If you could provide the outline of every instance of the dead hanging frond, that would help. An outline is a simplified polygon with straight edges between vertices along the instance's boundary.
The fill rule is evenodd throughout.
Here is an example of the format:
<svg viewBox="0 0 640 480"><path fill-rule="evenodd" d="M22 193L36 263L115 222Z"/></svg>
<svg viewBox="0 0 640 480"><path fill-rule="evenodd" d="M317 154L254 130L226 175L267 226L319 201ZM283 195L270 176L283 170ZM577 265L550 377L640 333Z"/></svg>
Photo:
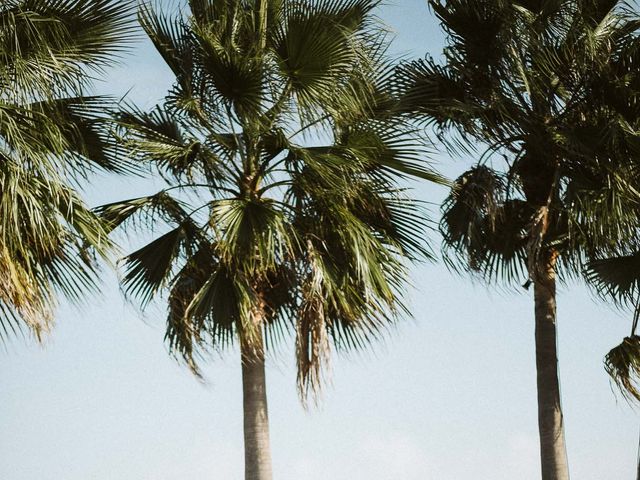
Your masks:
<svg viewBox="0 0 640 480"><path fill-rule="evenodd" d="M8 307L13 313L19 317L33 334L38 342L42 341L43 335L50 331L53 321L53 307L55 303L50 292L38 287L33 277L17 262L13 260L6 246L2 245L0 249L0 270L2 274L0 278L0 301Z"/></svg>
<svg viewBox="0 0 640 480"><path fill-rule="evenodd" d="M615 386L619 389L623 396L629 403L640 402L640 336L636 334L637 325L640 318L640 303L636 308L631 335L625 338L621 344L610 351L605 357L604 361L606 370Z"/></svg>
<svg viewBox="0 0 640 480"><path fill-rule="evenodd" d="M325 375L329 368L330 347L326 323L324 304L321 297L315 295L303 302L296 324L296 343L297 375L297 383L299 395L302 402L306 407L308 399L312 397L314 401L318 401L325 379Z"/></svg>
<svg viewBox="0 0 640 480"><path fill-rule="evenodd" d="M254 362L262 362L265 357L265 329L269 322L267 304L263 296L257 292L256 287L248 289L246 300L242 302L239 309L240 325L240 332L239 332L242 356L242 362L246 364L250 364Z"/></svg>

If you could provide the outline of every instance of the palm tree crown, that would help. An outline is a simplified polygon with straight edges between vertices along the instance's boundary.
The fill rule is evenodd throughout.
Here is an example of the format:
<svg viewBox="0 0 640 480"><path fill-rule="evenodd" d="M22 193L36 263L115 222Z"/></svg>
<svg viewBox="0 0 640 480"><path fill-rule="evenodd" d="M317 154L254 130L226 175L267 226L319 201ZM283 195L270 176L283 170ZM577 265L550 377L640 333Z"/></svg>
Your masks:
<svg viewBox="0 0 640 480"><path fill-rule="evenodd" d="M168 227L167 233L125 258L125 291L146 303L166 288L168 292L167 338L171 347L195 369L195 354L203 349L221 349L238 340L259 352L289 329L295 331L301 391L317 387L331 340L336 348L365 346L402 309L401 296L405 273L404 259L428 255L419 238L424 227L417 204L407 199L395 182L403 173L438 178L419 163L419 145L405 133L402 123L385 114L393 100L383 89L391 72L385 57L385 37L371 13L379 2L374 0L254 1L189 1L190 13L169 17L144 7L140 15L142 26L175 76L175 84L163 103L149 113L130 108L119 116L123 143L134 158L155 168L169 185L157 194L106 205L100 211L115 226L130 219Z"/></svg>
<svg viewBox="0 0 640 480"><path fill-rule="evenodd" d="M442 225L446 246L463 256L464 262L490 279L502 278L519 281L524 273L536 275L530 263L550 248L559 253L560 270L567 275L581 273L585 260L635 237L639 212L634 208L639 177L636 160L639 154L637 139L640 115L638 66L640 62L639 16L622 1L470 1L458 0L445 3L431 2L451 41L445 51L446 68L429 58L406 65L402 74L408 108L426 116L444 132L452 127L467 141L488 147L478 164L459 178L445 204Z"/></svg>
<svg viewBox="0 0 640 480"><path fill-rule="evenodd" d="M130 8L125 3L111 0L80 2L76 0L6 0L0 7L0 274L0 338L26 325L38 336L50 323L58 291L75 300L80 299L83 291L94 284L94 263L88 253L88 246L103 254L108 244L106 231L97 217L89 211L72 186L73 181L79 179L92 168L119 169L118 163L108 153L106 133L100 117L107 99L83 96L82 91L88 84L90 70L97 71L110 64L115 56L122 52L130 36Z"/></svg>

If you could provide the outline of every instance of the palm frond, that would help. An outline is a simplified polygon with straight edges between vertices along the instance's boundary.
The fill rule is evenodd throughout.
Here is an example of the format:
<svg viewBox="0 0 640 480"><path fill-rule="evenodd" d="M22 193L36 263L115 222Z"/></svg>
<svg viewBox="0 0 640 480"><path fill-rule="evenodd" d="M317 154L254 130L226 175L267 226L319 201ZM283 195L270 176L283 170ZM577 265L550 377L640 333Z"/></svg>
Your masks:
<svg viewBox="0 0 640 480"><path fill-rule="evenodd" d="M105 0L89 3L76 0L8 0L0 9L0 28L3 32L0 43L0 84L12 89L12 95L47 97L70 88L75 89L77 85L86 83L89 77L83 73L83 67L97 71L113 63L116 58L123 54L134 33L131 16L135 4L131 1Z"/></svg>
<svg viewBox="0 0 640 480"><path fill-rule="evenodd" d="M626 303L633 301L640 292L640 253L633 253L635 254L625 255L603 259L594 260L589 263L585 273L588 280L599 292L606 296L621 302Z"/></svg>
<svg viewBox="0 0 640 480"><path fill-rule="evenodd" d="M612 349L606 356L604 361L606 371L610 376L612 381L618 388L629 402L640 401L640 336L634 335L624 339L620 345Z"/></svg>

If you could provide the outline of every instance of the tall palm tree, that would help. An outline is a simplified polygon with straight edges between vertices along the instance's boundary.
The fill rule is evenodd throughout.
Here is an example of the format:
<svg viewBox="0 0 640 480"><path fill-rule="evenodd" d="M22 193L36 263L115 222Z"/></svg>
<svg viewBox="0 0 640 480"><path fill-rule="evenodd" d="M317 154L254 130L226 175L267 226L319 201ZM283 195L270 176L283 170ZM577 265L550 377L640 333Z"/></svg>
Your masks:
<svg viewBox="0 0 640 480"><path fill-rule="evenodd" d="M98 217L88 209L73 187L92 168L119 170L119 164L109 154L106 132L100 116L107 99L83 96L82 92L89 83L90 74L107 66L122 52L131 33L131 8L124 2L113 0L4 0L0 6L0 340L26 326L39 337L51 322L57 294L61 293L73 300L80 299L84 291L94 285L94 264L89 249L102 254L108 246L107 232Z"/></svg>
<svg viewBox="0 0 640 480"><path fill-rule="evenodd" d="M166 292L168 311L166 338L172 350L197 372L198 354L238 344L241 352L246 480L272 479L265 374L265 352L290 332L295 332L299 387L303 396L318 389L330 349L363 348L403 311L402 297L408 260L429 255L421 241L425 225L419 205L407 198L396 182L403 174L438 179L420 160L420 146L388 112L395 100L384 89L392 71L385 56L386 38L373 14L379 0L190 0L190 11L171 16L143 7L140 14L141 25L173 73L176 82L162 104L146 113L131 107L120 113L121 141L132 157L159 173L168 186L156 194L103 206L99 211L115 227L129 221L159 228L165 233L124 259L124 290L144 305Z"/></svg>
<svg viewBox="0 0 640 480"><path fill-rule="evenodd" d="M535 304L535 332L539 428L543 480L565 480L569 478L560 395L556 338L556 278L581 277L586 260L600 257L635 238L640 212L636 207L640 183L638 131L640 124L638 69L640 62L640 16L630 3L613 0L434 0L430 2L444 29L448 40L442 64L430 58L409 63L400 69L398 87L404 96L404 109L432 124L454 153L480 154L476 165L458 178L443 206L442 230L450 264L479 274L486 279L533 284Z"/></svg>

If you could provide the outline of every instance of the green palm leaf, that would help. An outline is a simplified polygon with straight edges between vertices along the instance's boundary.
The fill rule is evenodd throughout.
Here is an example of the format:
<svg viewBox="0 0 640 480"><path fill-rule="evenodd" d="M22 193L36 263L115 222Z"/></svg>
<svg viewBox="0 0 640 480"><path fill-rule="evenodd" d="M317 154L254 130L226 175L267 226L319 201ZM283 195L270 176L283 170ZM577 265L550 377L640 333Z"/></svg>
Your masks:
<svg viewBox="0 0 640 480"><path fill-rule="evenodd" d="M4 280L0 286L0 335L3 339L26 326L38 337L50 327L59 293L76 302L82 301L85 293L95 288L97 263L94 255L105 256L112 245L107 237L108 229L94 213L90 211L72 187L95 168L121 172L127 171L129 166L118 159L109 136L110 127L105 112L112 104L110 99L83 95L90 82L89 72L96 73L110 65L124 52L132 33L130 17L132 5L126 2L99 0L88 2L73 0L9 0L0 5L0 161L0 271Z"/></svg>

